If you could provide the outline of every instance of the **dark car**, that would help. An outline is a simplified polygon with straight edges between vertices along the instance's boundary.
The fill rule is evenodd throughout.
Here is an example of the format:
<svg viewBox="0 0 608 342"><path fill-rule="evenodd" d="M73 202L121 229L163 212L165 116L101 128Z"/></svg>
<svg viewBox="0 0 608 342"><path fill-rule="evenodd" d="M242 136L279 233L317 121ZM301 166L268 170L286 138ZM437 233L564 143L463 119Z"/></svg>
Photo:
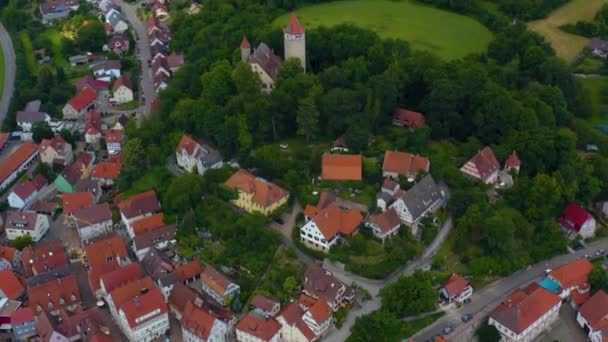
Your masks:
<svg viewBox="0 0 608 342"><path fill-rule="evenodd" d="M576 244L574 248L574 250L578 251L584 249L585 247L585 245L580 242Z"/></svg>
<svg viewBox="0 0 608 342"><path fill-rule="evenodd" d="M461 317L462 322L466 322L465 323L469 321L473 318L472 314L466 314Z"/></svg>
<svg viewBox="0 0 608 342"><path fill-rule="evenodd" d="M276 223L280 225L283 225L284 224L284 220L280 218L277 218L273 221Z"/></svg>

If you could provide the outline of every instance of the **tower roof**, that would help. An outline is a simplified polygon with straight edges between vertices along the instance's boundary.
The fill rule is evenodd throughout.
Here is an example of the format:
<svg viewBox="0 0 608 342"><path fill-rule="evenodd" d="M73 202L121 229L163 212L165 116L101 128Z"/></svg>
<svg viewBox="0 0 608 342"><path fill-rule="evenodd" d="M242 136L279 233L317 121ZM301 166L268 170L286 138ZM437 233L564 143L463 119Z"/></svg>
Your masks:
<svg viewBox="0 0 608 342"><path fill-rule="evenodd" d="M241 41L240 47L241 49L245 48L250 49L251 47L250 43L245 35L244 37L243 35L242 43Z"/></svg>
<svg viewBox="0 0 608 342"><path fill-rule="evenodd" d="M288 24L284 29L284 33L290 34L293 35L299 35L304 34L305 31L303 27L300 23L295 12L292 12L291 17Z"/></svg>

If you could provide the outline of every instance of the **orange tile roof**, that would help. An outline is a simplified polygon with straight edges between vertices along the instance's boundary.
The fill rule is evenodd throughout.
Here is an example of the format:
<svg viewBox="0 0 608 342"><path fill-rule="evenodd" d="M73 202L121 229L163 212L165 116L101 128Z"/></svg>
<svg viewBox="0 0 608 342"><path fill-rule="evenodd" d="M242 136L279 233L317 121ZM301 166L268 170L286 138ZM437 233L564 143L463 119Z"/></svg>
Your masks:
<svg viewBox="0 0 608 342"><path fill-rule="evenodd" d="M371 223L376 225L383 233L387 233L397 226L400 226L401 222L399 217L395 209L392 207L385 212L371 217L370 220Z"/></svg>
<svg viewBox="0 0 608 342"><path fill-rule="evenodd" d="M221 296L225 293L229 285L232 284L232 281L228 279L225 275L221 273L211 265L206 265L205 269L201 274L201 282L204 283L216 293Z"/></svg>
<svg viewBox="0 0 608 342"><path fill-rule="evenodd" d="M428 159L420 156L416 156L406 152L391 151L387 150L385 153L382 170L385 172L393 172L402 175L406 175L429 171L430 163Z"/></svg>
<svg viewBox="0 0 608 342"><path fill-rule="evenodd" d="M362 180L362 155L349 155L329 154L325 153L322 158L322 179L327 180Z"/></svg>
<svg viewBox="0 0 608 342"><path fill-rule="evenodd" d="M426 127L426 119L424 115L418 112L413 111L401 108L395 108L393 115L393 124L400 126L404 126L408 128L417 128Z"/></svg>
<svg viewBox="0 0 608 342"><path fill-rule="evenodd" d="M608 329L608 295L602 290L600 290L595 294L580 308L579 312L585 319L594 331Z"/></svg>
<svg viewBox="0 0 608 342"><path fill-rule="evenodd" d="M205 341L207 341L210 333L217 318L211 315L211 314L204 310L195 306L192 302L188 302L184 310L183 314L182 327L194 335Z"/></svg>
<svg viewBox="0 0 608 342"><path fill-rule="evenodd" d="M200 275L202 271L202 267L200 262L198 259L179 266L175 270L177 277L182 281L194 278Z"/></svg>
<svg viewBox="0 0 608 342"><path fill-rule="evenodd" d="M26 275L29 276L56 268L68 265L68 260L61 241L53 241L25 248L22 252L21 259Z"/></svg>
<svg viewBox="0 0 608 342"><path fill-rule="evenodd" d="M326 301L322 300L318 300L310 307L309 311L315 321L320 324L324 322L329 318L331 317L333 311L332 310L328 305Z"/></svg>
<svg viewBox="0 0 608 342"><path fill-rule="evenodd" d="M144 277L143 272L139 263L132 263L109 273L102 275L100 281L103 282L105 290L109 293L115 289L126 284L135 280L140 279Z"/></svg>
<svg viewBox="0 0 608 342"><path fill-rule="evenodd" d="M266 208L279 201L289 195L289 192L278 186L253 175L245 170L239 170L230 177L224 184L230 188L236 189L249 194L253 194L253 201L262 207Z"/></svg>
<svg viewBox="0 0 608 342"><path fill-rule="evenodd" d="M193 155L196 149L199 144L193 139L188 135L184 134L181 139L176 150L179 154L183 150L185 150L188 155Z"/></svg>
<svg viewBox="0 0 608 342"><path fill-rule="evenodd" d="M69 105L77 112L79 112L89 105L95 100L97 96L97 92L93 89L87 86L83 88L80 92L70 99L67 103Z"/></svg>
<svg viewBox="0 0 608 342"><path fill-rule="evenodd" d="M105 162L101 162L95 165L90 173L90 177L95 178L111 179L113 180L117 179L122 168L122 162L111 162L107 161Z"/></svg>
<svg viewBox="0 0 608 342"><path fill-rule="evenodd" d="M25 142L20 146L7 158L0 163L0 183L3 182L14 172L31 156L38 151L38 147L36 144L29 142Z"/></svg>
<svg viewBox="0 0 608 342"><path fill-rule="evenodd" d="M21 296L25 292L25 287L18 278L13 272L10 268L6 268L0 272L0 291L7 298L11 300L15 300Z"/></svg>
<svg viewBox="0 0 608 342"><path fill-rule="evenodd" d="M358 209L344 210L336 203L332 203L326 208L318 212L312 219L323 235L326 240L330 240L337 234L349 235L353 233L359 225L363 219L363 216Z"/></svg>
<svg viewBox="0 0 608 342"><path fill-rule="evenodd" d="M456 273L453 273L450 277L448 281L444 286L447 292L450 297L456 296L463 292L465 288L469 285L469 281L466 280Z"/></svg>
<svg viewBox="0 0 608 342"><path fill-rule="evenodd" d="M110 263L116 263L116 256L124 259L128 257L127 249L123 237L117 234L112 236L87 245L84 248L89 265L93 268L103 264ZM112 261L108 262L108 257L112 257Z"/></svg>
<svg viewBox="0 0 608 342"><path fill-rule="evenodd" d="M117 206L118 206L122 214L126 216L128 219L148 213L154 212L160 210L160 204L157 198L156 194L154 190L151 190L146 192L137 194L119 202Z"/></svg>
<svg viewBox="0 0 608 342"><path fill-rule="evenodd" d="M6 246L0 246L0 258L3 258L12 263L15 257L17 250L14 248Z"/></svg>
<svg viewBox="0 0 608 342"><path fill-rule="evenodd" d="M164 222L164 214L160 213L161 214L156 214L140 219L136 221L131 224L135 236L141 235L147 232L150 232L166 226Z"/></svg>
<svg viewBox="0 0 608 342"><path fill-rule="evenodd" d="M168 310L161 292L159 288L152 288L149 292L134 298L122 305L121 310L126 317L130 327L134 328L167 313ZM136 322L136 319L155 311L160 310L158 314L152 315L142 321Z"/></svg>
<svg viewBox="0 0 608 342"><path fill-rule="evenodd" d="M122 143L122 142L124 138L124 134L123 130L115 129L110 129L105 132L105 137L106 143Z"/></svg>
<svg viewBox="0 0 608 342"><path fill-rule="evenodd" d="M297 17L296 12L292 12L290 19L288 23L287 27L284 28L284 33L286 33L292 35L301 35L305 33L305 31L303 27L300 23Z"/></svg>
<svg viewBox="0 0 608 342"><path fill-rule="evenodd" d="M245 333L256 337L264 341L270 341L274 336L279 334L279 330L281 329L281 325L273 318L266 319L256 316L252 314L248 314L236 325L236 329L241 331Z"/></svg>
<svg viewBox="0 0 608 342"><path fill-rule="evenodd" d="M62 278L53 280L48 282L28 289L27 293L29 300L29 306L35 310L40 305L45 312L54 311L61 307L65 308L72 305L78 305L80 302L80 294L76 278L72 275Z"/></svg>
<svg viewBox="0 0 608 342"><path fill-rule="evenodd" d="M581 258L558 268L554 270L549 275L560 283L562 290L567 288L585 283L588 281L588 276L591 271L593 266L589 260L585 258Z"/></svg>
<svg viewBox="0 0 608 342"><path fill-rule="evenodd" d="M72 214L77 211L84 208L92 207L94 204L94 197L92 193L88 192L75 192L71 193L63 193L63 210L65 214Z"/></svg>
<svg viewBox="0 0 608 342"><path fill-rule="evenodd" d="M154 282L151 277L147 276L147 277L130 282L111 291L110 296L114 304L117 309L121 307L122 305L135 297L144 294L141 292L149 291L156 288Z"/></svg>
<svg viewBox="0 0 608 342"><path fill-rule="evenodd" d="M168 298L168 304L172 310L177 311L182 316L186 307L189 302L195 302L202 301L198 293L188 286L180 282L176 282L173 286L173 288Z"/></svg>

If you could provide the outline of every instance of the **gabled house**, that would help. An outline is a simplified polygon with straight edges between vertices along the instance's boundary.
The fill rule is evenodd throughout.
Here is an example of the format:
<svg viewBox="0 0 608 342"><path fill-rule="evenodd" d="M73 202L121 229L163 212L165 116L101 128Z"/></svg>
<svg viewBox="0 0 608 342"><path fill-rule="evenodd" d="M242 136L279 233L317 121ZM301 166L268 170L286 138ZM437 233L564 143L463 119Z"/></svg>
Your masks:
<svg viewBox="0 0 608 342"><path fill-rule="evenodd" d="M34 199L38 193L43 187L47 185L47 180L43 175L39 174L34 179L19 183L13 187L12 191L9 194L8 199L9 207L17 209L22 209Z"/></svg>
<svg viewBox="0 0 608 342"><path fill-rule="evenodd" d="M130 341L143 341L147 342L163 336L169 329L169 321L168 310L160 290L156 288L152 288L147 292L133 297L121 306L118 313L118 321L124 333Z"/></svg>
<svg viewBox="0 0 608 342"><path fill-rule="evenodd" d="M431 175L427 175L406 192L400 194L390 207L395 209L400 218L402 223L415 227L423 217L434 213L446 204L448 195L446 189L435 182Z"/></svg>
<svg viewBox="0 0 608 342"><path fill-rule="evenodd" d="M170 76L168 76L164 73L160 72L162 73L155 73L153 76L153 81L155 89L155 91L157 94L161 91L167 88L170 80Z"/></svg>
<svg viewBox="0 0 608 342"><path fill-rule="evenodd" d="M170 15L167 6L159 0L155 0L150 7L151 10L154 17L155 17L162 21L169 19Z"/></svg>
<svg viewBox="0 0 608 342"><path fill-rule="evenodd" d="M73 314L82 309L80 291L75 276L70 275L52 280L36 286L30 286L27 291L27 295L29 300L29 306L37 312L45 312L51 315L56 316L63 312L68 312Z"/></svg>
<svg viewBox="0 0 608 342"><path fill-rule="evenodd" d="M577 314L577 322L584 330L588 335L588 341L597 342L604 342L608 336L608 295L603 290L599 290L581 307Z"/></svg>
<svg viewBox="0 0 608 342"><path fill-rule="evenodd" d="M105 17L106 23L109 23L112 27L113 32L116 33L121 34L125 32L128 28L128 26L126 22L122 20L121 13L117 10L113 8L111 9L105 13Z"/></svg>
<svg viewBox="0 0 608 342"><path fill-rule="evenodd" d="M521 165L521 161L518 156L516 152L517 151L513 151L506 160L505 162L505 166L504 168L506 172L510 172L512 171L516 173L519 173Z"/></svg>
<svg viewBox="0 0 608 342"><path fill-rule="evenodd" d="M87 56L85 55L74 55L67 58L70 63L70 65L74 67L75 66L82 65L88 63L89 60Z"/></svg>
<svg viewBox="0 0 608 342"><path fill-rule="evenodd" d="M125 200L121 201L118 205L119 210L121 214L121 219L129 231L132 229L131 224L139 220L152 215L160 211L161 207L154 190L153 190L132 196Z"/></svg>
<svg viewBox="0 0 608 342"><path fill-rule="evenodd" d="M176 274L174 272L175 268L170 258L162 252L151 246L148 252L140 262L145 273L149 275L152 278L156 285L161 291L166 302L175 284L178 282Z"/></svg>
<svg viewBox="0 0 608 342"><path fill-rule="evenodd" d="M171 242L175 242L176 228L177 230L175 223L170 225L166 225L153 231L147 231L134 237L132 246L135 254L139 260L142 260L151 248L162 250L166 249Z"/></svg>
<svg viewBox="0 0 608 342"><path fill-rule="evenodd" d="M253 72L259 76L262 87L262 91L267 93L273 90L275 86L275 82L280 68L282 64L281 58L272 51L264 42L260 43L251 53L251 46L246 37L244 37L240 46L242 61L248 63L251 67Z"/></svg>
<svg viewBox="0 0 608 342"><path fill-rule="evenodd" d="M112 129L117 130L124 130L129 121L129 117L124 114L122 114L117 120L112 128Z"/></svg>
<svg viewBox="0 0 608 342"><path fill-rule="evenodd" d="M91 69L96 79L109 82L114 78L118 78L121 74L121 62L118 60L102 60L91 65Z"/></svg>
<svg viewBox="0 0 608 342"><path fill-rule="evenodd" d="M85 87L75 96L71 98L63 108L62 112L63 114L63 118L67 120L77 120L83 117L86 112L91 108L92 108L97 97L97 92L93 89L89 87Z"/></svg>
<svg viewBox="0 0 608 342"><path fill-rule="evenodd" d="M315 334L302 319L305 313L303 309L298 304L291 302L277 315L277 320L281 325L281 338L286 342L310 342L318 340Z"/></svg>
<svg viewBox="0 0 608 342"><path fill-rule="evenodd" d="M333 311L328 305L325 300L317 300L305 313L302 318L303 320L314 333L319 338L326 333L333 323Z"/></svg>
<svg viewBox="0 0 608 342"><path fill-rule="evenodd" d="M75 87L77 92L82 91L85 87L89 87L93 89L99 93L106 93L110 85L109 81L95 79L88 75L86 75L76 83Z"/></svg>
<svg viewBox="0 0 608 342"><path fill-rule="evenodd" d="M7 298L10 300L18 300L22 298L25 293L25 286L16 274L9 268L4 268L0 273L0 298Z"/></svg>
<svg viewBox="0 0 608 342"><path fill-rule="evenodd" d="M23 307L12 313L11 318L11 326L13 333L14 338L18 341L26 341L30 338L36 336L36 324L37 320L33 310L29 307Z"/></svg>
<svg viewBox="0 0 608 342"><path fill-rule="evenodd" d="M571 203L565 210L559 218L559 222L563 229L567 231L569 235L576 236L574 235L579 235L584 239L594 237L597 224L595 218L588 212L575 203Z"/></svg>
<svg viewBox="0 0 608 342"><path fill-rule="evenodd" d="M79 180L88 176L91 167L94 159L90 153L83 152L74 163L64 170L63 174L60 175L55 179L54 184L58 191L63 193L76 191L76 186Z"/></svg>
<svg viewBox="0 0 608 342"><path fill-rule="evenodd" d="M22 140L31 140L31 131L34 124L46 122L47 124L51 124L51 118L49 114L44 112L40 111L41 102L38 100L28 102L23 111L18 111L16 114L16 122L19 127L22 131L22 135L28 132L26 139L22 136Z"/></svg>
<svg viewBox="0 0 608 342"><path fill-rule="evenodd" d="M63 193L63 211L66 216L71 217L78 211L84 208L94 207L95 202L94 197L92 193L88 192L74 192L70 193Z"/></svg>
<svg viewBox="0 0 608 342"><path fill-rule="evenodd" d="M559 309L562 303L561 298L534 283L525 288L517 290L510 294L507 299L490 313L488 324L495 326L504 341L531 341L554 323L559 314Z"/></svg>
<svg viewBox="0 0 608 342"><path fill-rule="evenodd" d="M6 220L4 228L6 236L9 240L14 240L19 237L30 236L34 242L37 242L47 233L50 226L50 221L48 216L31 211L25 211L21 212L17 211L8 211L6 215Z"/></svg>
<svg viewBox="0 0 608 342"><path fill-rule="evenodd" d="M173 74L178 71L185 62L184 59L184 55L180 53L178 53L172 52L171 54L166 57L167 62L167 66L168 66L172 74Z"/></svg>
<svg viewBox="0 0 608 342"><path fill-rule="evenodd" d="M201 298L200 294L190 287L180 282L176 282L171 290L167 301L170 313L172 313L178 321L181 321L184 316L184 313L187 305L190 303L194 304L195 306L199 306L203 303L203 299Z"/></svg>
<svg viewBox="0 0 608 342"><path fill-rule="evenodd" d="M556 294L563 299L570 297L576 292L589 291L588 282L589 274L593 267L590 261L585 258L582 258L571 262L556 269L551 271L547 276L547 277L540 282L540 286Z"/></svg>
<svg viewBox="0 0 608 342"><path fill-rule="evenodd" d="M317 264L310 264L304 273L303 293L317 300L324 300L334 312L337 312L342 306L352 302L354 299L354 289L346 285L336 278L330 271L326 270Z"/></svg>
<svg viewBox="0 0 608 342"><path fill-rule="evenodd" d="M130 262L126 246L123 238L119 235L113 235L106 238L98 240L84 246L84 250L86 257L86 261L89 269L88 276L89 284L93 293L98 299L102 297L103 293L101 287L100 280L103 275L117 270Z"/></svg>
<svg viewBox="0 0 608 342"><path fill-rule="evenodd" d="M135 281L144 278L144 274L139 263L129 263L110 272L101 275L99 281L101 294L106 298L111 310L113 303L109 303L113 300L111 295L115 290Z"/></svg>
<svg viewBox="0 0 608 342"><path fill-rule="evenodd" d="M96 238L112 232L112 213L108 204L104 202L103 204L82 208L73 213L74 220L73 221L79 235L81 241L86 242L91 241Z"/></svg>
<svg viewBox="0 0 608 342"><path fill-rule="evenodd" d="M164 216L163 212L158 214L155 214L145 217L133 222L127 229L128 234L132 238L136 236L142 235L148 232L151 232L166 226L164 222Z"/></svg>
<svg viewBox="0 0 608 342"><path fill-rule="evenodd" d="M200 276L202 291L204 292L220 304L225 306L229 304L232 299L240 294L240 286L232 281L226 276L210 265L206 265Z"/></svg>
<svg viewBox="0 0 608 342"><path fill-rule="evenodd" d="M17 177L20 173L28 168L38 156L38 147L36 144L29 142L25 142L16 149L6 158L0 162L0 191L6 189Z"/></svg>
<svg viewBox="0 0 608 342"><path fill-rule="evenodd" d="M54 241L52 242L48 242L34 246L26 247L21 254L21 262L24 269L24 273L27 277L31 277L41 273L51 271L68 265L68 260L61 241Z"/></svg>
<svg viewBox="0 0 608 342"><path fill-rule="evenodd" d="M321 178L324 180L349 180L362 181L362 155L352 155L330 154L327 153L322 155L322 171Z"/></svg>
<svg viewBox="0 0 608 342"><path fill-rule="evenodd" d="M48 24L54 21L63 19L68 17L72 11L77 11L79 8L79 0L47 0L39 5L39 9L43 24Z"/></svg>
<svg viewBox="0 0 608 342"><path fill-rule="evenodd" d="M122 144L124 140L124 130L118 130L110 129L105 132L105 140L107 148L109 154L114 155L120 153L122 149Z"/></svg>
<svg viewBox="0 0 608 342"><path fill-rule="evenodd" d="M383 177L389 177L397 180L400 176L404 176L410 181L414 181L417 175L423 173L428 173L430 169L430 161L425 157L410 154L406 152L390 151L386 150L382 168L382 173Z"/></svg>
<svg viewBox="0 0 608 342"><path fill-rule="evenodd" d="M599 57L604 59L608 57L608 42L597 37L595 37L590 40L589 45L590 49L592 50L592 54Z"/></svg>
<svg viewBox="0 0 608 342"><path fill-rule="evenodd" d="M179 281L185 284L190 284L200 278L200 274L202 273L202 267L200 261L197 259L193 260L193 261L180 265L175 268L175 272Z"/></svg>
<svg viewBox="0 0 608 342"><path fill-rule="evenodd" d="M492 184L498 181L498 173L500 169L500 165L494 153L490 147L485 147L460 168L461 172L470 177L480 180L486 184Z"/></svg>
<svg viewBox="0 0 608 342"><path fill-rule="evenodd" d="M122 104L127 103L133 101L134 97L133 88L130 78L126 75L123 74L115 80L112 88L113 94L113 98L110 100L113 101L117 104Z"/></svg>
<svg viewBox="0 0 608 342"><path fill-rule="evenodd" d="M251 302L252 311L262 316L273 317L280 311L280 302L272 298L258 294L254 296Z"/></svg>
<svg viewBox="0 0 608 342"><path fill-rule="evenodd" d="M394 111L392 123L396 126L403 127L411 129L421 128L426 127L426 119L424 115L418 112L413 111L397 107Z"/></svg>
<svg viewBox="0 0 608 342"><path fill-rule="evenodd" d="M188 300L183 313L183 318L181 322L183 339L186 341L196 342L219 341L223 341L227 339L228 331L228 324L215 316L211 312L204 310L204 308L197 306L192 302Z"/></svg>
<svg viewBox="0 0 608 342"><path fill-rule="evenodd" d="M399 216L394 208L387 209L387 211L371 216L366 224L372 231L375 236L384 242L386 238L391 238L397 234L401 224L401 221Z"/></svg>
<svg viewBox="0 0 608 342"><path fill-rule="evenodd" d="M21 262L21 252L14 248L7 246L0 246L0 259L2 259L8 261L9 265L10 268L15 267Z"/></svg>
<svg viewBox="0 0 608 342"><path fill-rule="evenodd" d="M183 135L176 150L176 158L178 166L189 172L196 172L202 176L209 169L217 169L223 167L223 157L218 151L207 144L203 142L197 142L188 135Z"/></svg>
<svg viewBox="0 0 608 342"><path fill-rule="evenodd" d="M67 143L61 136L57 136L51 139L43 139L40 145L40 161L45 164L52 165L67 166L72 162L73 156L72 148L71 144Z"/></svg>
<svg viewBox="0 0 608 342"><path fill-rule="evenodd" d="M102 185L107 186L112 186L117 179L119 175L122 168L122 162L114 162L106 161L98 163L94 166L90 174L90 178L99 181Z"/></svg>
<svg viewBox="0 0 608 342"><path fill-rule="evenodd" d="M250 213L257 212L266 215L270 214L288 201L289 196L289 192L278 186L261 178L257 177L245 170L239 170L230 177L224 184L229 188L238 191L238 199L231 201L236 206Z"/></svg>
<svg viewBox="0 0 608 342"><path fill-rule="evenodd" d="M459 274L453 273L450 277L445 285L440 288L439 293L440 299L447 303L451 303L455 302L461 304L473 296L473 289L468 280L464 279Z"/></svg>
<svg viewBox="0 0 608 342"><path fill-rule="evenodd" d="M86 143L91 144L97 144L100 140L102 136L102 126L101 115L98 111L92 110L85 115L85 131L84 129L85 139Z"/></svg>
<svg viewBox="0 0 608 342"><path fill-rule="evenodd" d="M107 44L106 45L106 49L107 51L111 51L117 53L121 53L128 52L129 50L129 40L127 36L123 34L116 34L111 36Z"/></svg>
<svg viewBox="0 0 608 342"><path fill-rule="evenodd" d="M242 342L250 341L263 342L281 342L281 336L280 334L281 326L274 318L266 318L249 313L236 325L236 331L237 341Z"/></svg>

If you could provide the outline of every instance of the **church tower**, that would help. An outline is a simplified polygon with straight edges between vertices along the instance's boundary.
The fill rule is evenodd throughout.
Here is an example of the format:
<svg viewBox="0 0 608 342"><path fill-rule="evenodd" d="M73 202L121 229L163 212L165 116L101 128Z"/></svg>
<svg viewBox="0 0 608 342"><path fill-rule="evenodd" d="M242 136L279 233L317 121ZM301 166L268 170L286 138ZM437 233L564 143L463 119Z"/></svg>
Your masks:
<svg viewBox="0 0 608 342"><path fill-rule="evenodd" d="M241 59L243 62L247 62L251 53L251 46L246 36L243 36L242 43L241 41L240 47L241 55Z"/></svg>
<svg viewBox="0 0 608 342"><path fill-rule="evenodd" d="M292 12L290 20L287 26L283 29L284 35L284 44L285 60L291 58L295 58L299 59L304 70L306 70L306 55L305 32L296 15L295 12Z"/></svg>

